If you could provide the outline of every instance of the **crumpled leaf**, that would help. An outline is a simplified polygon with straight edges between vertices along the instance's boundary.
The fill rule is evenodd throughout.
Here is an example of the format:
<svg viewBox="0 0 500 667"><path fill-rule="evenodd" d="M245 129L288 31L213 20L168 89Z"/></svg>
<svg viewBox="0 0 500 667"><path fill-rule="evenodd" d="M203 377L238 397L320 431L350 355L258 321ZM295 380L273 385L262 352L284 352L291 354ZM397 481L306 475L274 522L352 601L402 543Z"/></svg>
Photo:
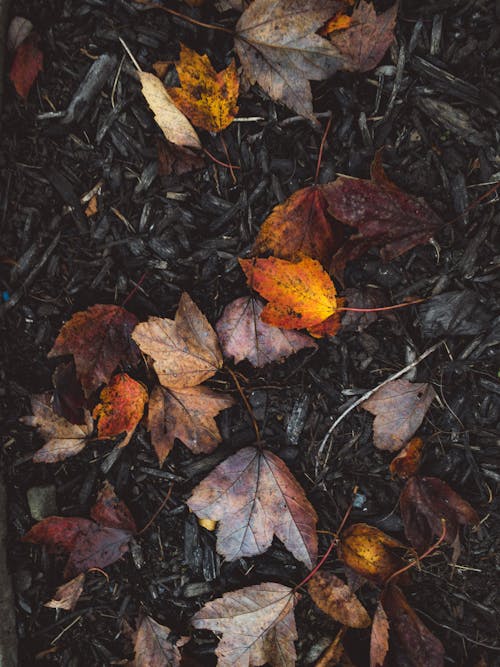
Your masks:
<svg viewBox="0 0 500 667"><path fill-rule="evenodd" d="M362 0L354 10L348 25L344 22L340 27L347 27L347 30L330 30L329 37L332 43L343 57L342 69L357 72L367 72L377 66L394 39L394 31L397 15L398 6L397 2L385 12L377 16L374 5L366 0Z"/></svg>
<svg viewBox="0 0 500 667"><path fill-rule="evenodd" d="M376 609L373 619L370 642L370 667L383 667L389 648L389 623L384 609L380 601Z"/></svg>
<svg viewBox="0 0 500 667"><path fill-rule="evenodd" d="M212 452L222 439L214 418L221 411L234 405L234 399L229 395L218 393L207 387L201 386L178 390L167 389L159 385L153 389L150 399L148 414L148 429L151 433L151 441L159 460L161 466L172 449L176 438L180 440L195 454Z"/></svg>
<svg viewBox="0 0 500 667"><path fill-rule="evenodd" d="M135 638L134 649L135 654L133 667L179 667L181 662L181 655L177 645L175 645L168 639L171 631L168 627L160 624L149 616L144 616L140 622Z"/></svg>
<svg viewBox="0 0 500 667"><path fill-rule="evenodd" d="M295 263L273 257L254 259L240 259L240 264L247 277L250 286L269 301L262 312L261 319L266 323L286 329L306 329L314 336L334 335L340 327L340 318L337 310L342 304L342 299L337 298L335 287L329 276L319 262L307 257Z"/></svg>
<svg viewBox="0 0 500 667"><path fill-rule="evenodd" d="M195 386L214 375L223 363L222 355L216 334L206 318L187 293L183 293L174 320L156 317L150 317L147 322L141 323L134 330L133 337L143 353L148 354L153 360L153 366L162 385L177 390Z"/></svg>
<svg viewBox="0 0 500 667"><path fill-rule="evenodd" d="M267 364L276 361L280 361L306 347L317 348L316 343L308 336L299 332L289 331L265 323L260 316L264 308L263 301L252 296L238 298L226 306L222 315L216 324L216 329L223 352L225 357L233 357L236 364L246 358L254 367L262 367Z"/></svg>
<svg viewBox="0 0 500 667"><path fill-rule="evenodd" d="M43 71L43 53L38 47L39 37L37 33L31 32L23 42L16 49L13 62L9 73L9 77L13 84L18 95L26 102L30 91L40 71Z"/></svg>
<svg viewBox="0 0 500 667"><path fill-rule="evenodd" d="M325 613L332 617L335 620L349 627L360 628L369 627L371 623L370 617L365 609L348 585L332 573L328 572L323 572L320 570L312 578L308 585L308 591L315 604Z"/></svg>
<svg viewBox="0 0 500 667"><path fill-rule="evenodd" d="M19 418L21 422L29 426L37 428L40 435L46 441L45 445L34 454L33 463L54 463L75 455L84 449L87 443L87 439L91 434L94 428L92 418L88 411L84 410L84 422L80 424L73 424L54 412L53 400L51 392L31 396L32 415Z"/></svg>
<svg viewBox="0 0 500 667"><path fill-rule="evenodd" d="M420 553L426 550L431 544L434 538L440 536L443 530L442 519L444 519L446 528L445 541L454 545L455 561L460 552L459 533L460 526L479 524L479 517L476 511L441 479L430 477L413 477L408 480L400 498L400 508L406 536L410 542Z"/></svg>
<svg viewBox="0 0 500 667"><path fill-rule="evenodd" d="M215 652L218 658L218 667L250 667L268 664L274 667L294 667L296 659L294 641L298 638L294 615L294 607L298 599L292 588L276 583L269 582L243 588L233 592L225 593L222 597L207 603L192 619L193 628L210 630L223 635Z"/></svg>
<svg viewBox="0 0 500 667"><path fill-rule="evenodd" d="M217 538L217 552L230 561L263 553L270 547L274 534L294 556L309 568L313 567L317 557L316 512L306 497L304 491L282 460L270 451L260 451L253 447L245 447L221 463L195 488L187 503L190 509L200 518L218 521Z"/></svg>
<svg viewBox="0 0 500 667"><path fill-rule="evenodd" d="M144 408L148 400L148 393L143 384L135 380L125 373L119 373L114 376L106 387L101 391L100 398L101 402L94 407L93 416L97 421L98 435L99 439L108 439L113 438L125 432L126 436L120 443L120 447L124 447L129 444L133 434L144 413Z"/></svg>
<svg viewBox="0 0 500 667"><path fill-rule="evenodd" d="M245 75L251 83L257 83L273 100L281 102L301 115L316 122L312 107L312 97L309 80L323 80L332 75L342 63L337 48L315 33L344 3L334 0L254 0L241 16L236 26L235 47Z"/></svg>
<svg viewBox="0 0 500 667"><path fill-rule="evenodd" d="M390 463L390 469L391 475L395 476L396 475L402 479L405 480L417 473L421 462L423 447L424 444L422 439L414 436L404 448Z"/></svg>
<svg viewBox="0 0 500 667"><path fill-rule="evenodd" d="M175 104L195 126L211 132L220 132L232 123L238 111L237 101L239 92L239 80L234 59L227 68L217 73L207 55L201 55L181 44L180 60L176 65L181 87L168 88L167 91Z"/></svg>
<svg viewBox="0 0 500 667"><path fill-rule="evenodd" d="M71 611L75 608L79 598L83 590L85 577L85 573L80 573L79 575L57 588L54 598L44 604L45 607L68 610Z"/></svg>
<svg viewBox="0 0 500 667"><path fill-rule="evenodd" d="M163 83L158 77L151 73L140 71L139 76L142 88L142 93L155 117L156 122L162 131L166 139L174 144L194 149L201 149L201 144L197 134L189 121L181 111L177 108Z"/></svg>
<svg viewBox="0 0 500 667"><path fill-rule="evenodd" d="M395 551L407 551L407 547L397 540L389 536L375 527L362 523L351 526L342 533L339 545L339 556L347 566L365 578L380 584L384 583L392 574L405 566L405 562Z"/></svg>
<svg viewBox="0 0 500 667"><path fill-rule="evenodd" d="M135 365L139 360L138 351L131 338L131 334L137 323L137 317L120 306L97 304L84 311L77 312L63 326L48 356L53 357L65 355L73 355L77 374L87 398L101 385L108 383L115 369L119 363Z"/></svg>
<svg viewBox="0 0 500 667"><path fill-rule="evenodd" d="M93 567L103 568L113 563L128 551L130 542L137 530L135 522L125 504L117 499L111 486L107 483L98 496L97 501L91 511L92 520L79 517L64 517L52 516L44 519L33 526L23 537L21 541L46 545L50 553L67 552L69 557L64 570L64 578L69 579Z"/></svg>
<svg viewBox="0 0 500 667"><path fill-rule="evenodd" d="M380 388L368 399L360 405L375 416L373 427L374 444L378 449L395 452L401 449L411 438L422 422L429 407L436 395L432 386L426 383L413 383L403 379L399 379L390 382Z"/></svg>
<svg viewBox="0 0 500 667"><path fill-rule="evenodd" d="M13 52L23 43L33 30L34 27L31 21L21 16L14 16L11 21L8 29L6 43L8 51Z"/></svg>

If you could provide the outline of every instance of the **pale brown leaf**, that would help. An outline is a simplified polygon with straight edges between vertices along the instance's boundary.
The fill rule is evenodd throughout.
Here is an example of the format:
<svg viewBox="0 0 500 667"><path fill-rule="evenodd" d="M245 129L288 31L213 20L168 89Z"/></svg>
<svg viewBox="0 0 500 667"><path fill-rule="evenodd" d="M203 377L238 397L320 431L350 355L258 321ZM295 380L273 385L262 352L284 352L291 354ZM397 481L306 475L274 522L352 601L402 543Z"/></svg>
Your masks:
<svg viewBox="0 0 500 667"><path fill-rule="evenodd" d="M379 601L374 615L371 633L370 646L370 667L383 667L389 648L389 623L385 612L381 603Z"/></svg>
<svg viewBox="0 0 500 667"><path fill-rule="evenodd" d="M83 589L85 577L85 573L80 573L79 575L57 588L54 598L43 605L50 608L61 609L72 611L75 607Z"/></svg>
<svg viewBox="0 0 500 667"><path fill-rule="evenodd" d="M167 626L162 625L157 622L150 616L145 616L140 623L136 635L134 648L135 652L135 658L133 663L133 667L179 667L181 660L181 655L178 648L169 640L170 630Z"/></svg>
<svg viewBox="0 0 500 667"><path fill-rule="evenodd" d="M322 611L330 616L335 620L349 627L359 628L368 627L371 622L367 612L349 586L332 573L319 570L310 581L308 585L308 591L314 602Z"/></svg>

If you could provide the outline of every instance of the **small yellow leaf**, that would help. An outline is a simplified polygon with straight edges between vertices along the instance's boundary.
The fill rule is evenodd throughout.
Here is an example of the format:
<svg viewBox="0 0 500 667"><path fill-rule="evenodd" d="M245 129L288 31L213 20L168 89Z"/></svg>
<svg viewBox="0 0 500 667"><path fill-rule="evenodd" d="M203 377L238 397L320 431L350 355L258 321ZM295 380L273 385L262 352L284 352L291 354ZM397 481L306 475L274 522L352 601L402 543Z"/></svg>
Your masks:
<svg viewBox="0 0 500 667"><path fill-rule="evenodd" d="M217 521L216 521L209 519L202 518L198 520L199 525L204 528L210 531L214 531L216 529L217 525Z"/></svg>

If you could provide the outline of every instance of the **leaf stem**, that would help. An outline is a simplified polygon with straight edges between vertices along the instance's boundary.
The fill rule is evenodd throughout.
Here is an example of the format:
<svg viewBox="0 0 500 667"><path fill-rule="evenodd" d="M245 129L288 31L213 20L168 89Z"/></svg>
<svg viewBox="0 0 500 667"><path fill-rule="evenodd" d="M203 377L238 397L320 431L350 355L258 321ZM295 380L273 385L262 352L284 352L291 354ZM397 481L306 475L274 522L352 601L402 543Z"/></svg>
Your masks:
<svg viewBox="0 0 500 667"><path fill-rule="evenodd" d="M389 577L385 583L386 587L389 583L389 582L406 571L407 571L418 564L437 550L446 537L446 522L443 518L441 519L442 525L442 531L439 539L420 556L406 566L395 572Z"/></svg>
<svg viewBox="0 0 500 667"><path fill-rule="evenodd" d="M327 136L331 126L332 120L332 114L330 114L325 130L323 134L319 150L315 175L314 184L316 185L318 180L322 159L324 148L326 142Z"/></svg>
<svg viewBox="0 0 500 667"><path fill-rule="evenodd" d="M337 309L337 311L362 312L362 313L369 312L389 311L421 303L428 300L424 298L420 298L410 302L398 304L390 306L374 308L361 308L341 307Z"/></svg>
<svg viewBox="0 0 500 667"><path fill-rule="evenodd" d="M134 0L134 2L142 5L148 9L158 9L175 16L195 25L209 29L218 30L234 36L234 31L224 27L206 23L196 20L177 11L147 0Z"/></svg>
<svg viewBox="0 0 500 667"><path fill-rule="evenodd" d="M231 376L236 387L243 401L251 419L252 423L256 436L256 440L259 445L261 442L261 437L259 427L257 423L256 419L251 406L247 398L235 373L231 368L227 367L227 371Z"/></svg>
<svg viewBox="0 0 500 667"><path fill-rule="evenodd" d="M141 535L148 530L163 509L170 498L173 490L173 485L170 486L166 495L160 506L153 515L143 528L136 535Z"/></svg>
<svg viewBox="0 0 500 667"><path fill-rule="evenodd" d="M219 165L226 168L230 169L231 171L235 169L239 169L241 168L237 165L233 165L228 163L225 163L221 161L213 155L205 148L203 148L203 152L214 162Z"/></svg>
<svg viewBox="0 0 500 667"><path fill-rule="evenodd" d="M227 159L229 168L233 182L234 185L236 185L237 181L231 161L227 145L221 132L220 135L219 135L223 149Z"/></svg>

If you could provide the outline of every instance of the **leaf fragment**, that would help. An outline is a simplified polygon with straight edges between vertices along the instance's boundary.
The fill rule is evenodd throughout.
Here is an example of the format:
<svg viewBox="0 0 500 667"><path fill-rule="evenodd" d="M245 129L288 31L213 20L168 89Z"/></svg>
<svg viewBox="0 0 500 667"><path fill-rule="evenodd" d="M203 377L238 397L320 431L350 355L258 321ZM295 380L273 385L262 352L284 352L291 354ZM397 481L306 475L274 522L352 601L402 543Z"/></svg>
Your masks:
<svg viewBox="0 0 500 667"><path fill-rule="evenodd" d="M413 437L408 443L390 463L390 469L391 475L400 477L401 479L405 480L413 476L417 473L420 466L424 444L422 439L418 437Z"/></svg>
<svg viewBox="0 0 500 667"><path fill-rule="evenodd" d="M373 619L370 641L370 667L383 667L389 648L389 622L386 613L380 601L376 609Z"/></svg>
<svg viewBox="0 0 500 667"><path fill-rule="evenodd" d="M9 77L13 84L18 95L26 102L30 91L38 75L43 69L43 52L38 48L39 37L36 32L31 32L23 42L16 49L13 62L9 73Z"/></svg>
<svg viewBox="0 0 500 667"><path fill-rule="evenodd" d="M172 643L169 638L171 631L168 627L160 624L149 616L144 616L140 622L135 638L134 649L135 654L133 667L179 667L181 663L181 655L178 646Z"/></svg>
<svg viewBox="0 0 500 667"><path fill-rule="evenodd" d="M85 573L81 573L68 582L57 588L54 598L44 604L45 607L60 609L71 611L75 608L79 598L83 590L85 577Z"/></svg>
<svg viewBox="0 0 500 667"><path fill-rule="evenodd" d="M335 620L349 627L358 628L370 627L371 621L366 610L348 585L332 573L326 572L318 571L310 581L308 585L308 591L314 602L322 611L330 616Z"/></svg>

